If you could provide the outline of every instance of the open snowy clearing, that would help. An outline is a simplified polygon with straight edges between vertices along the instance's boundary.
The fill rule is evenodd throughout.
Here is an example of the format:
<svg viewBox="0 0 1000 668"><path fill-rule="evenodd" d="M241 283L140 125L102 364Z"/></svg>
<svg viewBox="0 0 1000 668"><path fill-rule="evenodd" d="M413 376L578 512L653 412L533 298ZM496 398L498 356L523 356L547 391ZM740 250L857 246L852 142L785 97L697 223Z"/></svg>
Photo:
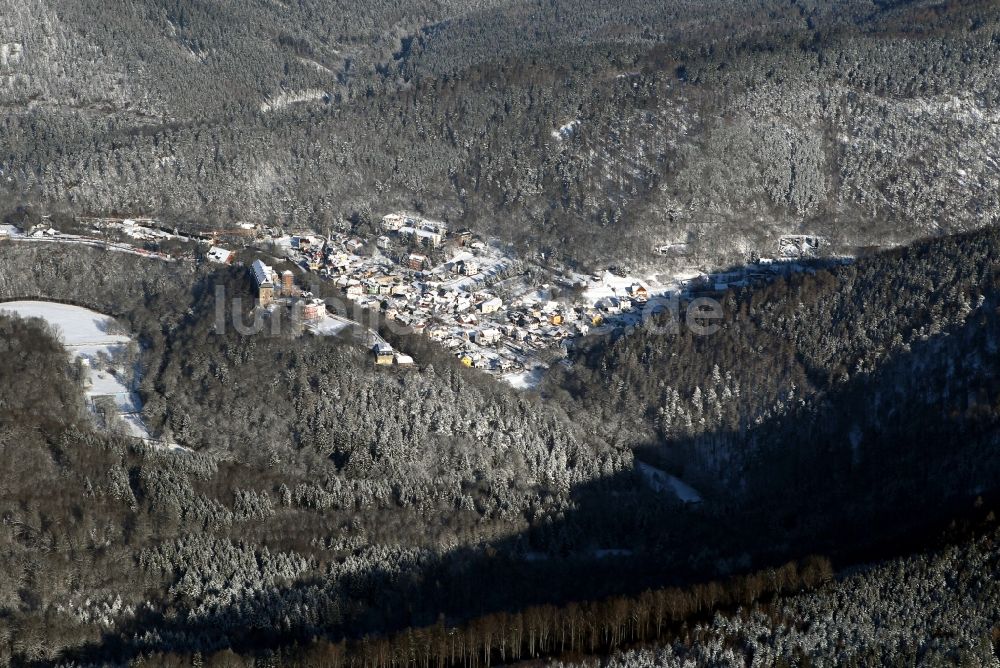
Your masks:
<svg viewBox="0 0 1000 668"><path fill-rule="evenodd" d="M108 334L109 326L114 321L111 317L80 307L58 303L37 301L19 301L0 304L0 310L14 313L24 318L42 318L58 330L64 345L72 349L78 348L92 352L110 345L126 345L131 341L130 337L120 334Z"/></svg>
<svg viewBox="0 0 1000 668"><path fill-rule="evenodd" d="M0 302L0 312L12 313L24 318L41 318L55 328L62 343L75 359L80 359L89 370L84 392L93 409L95 400L104 397L110 398L119 412L119 416L129 435L148 441L153 439L141 419L141 403L138 396L129 386L126 379L127 375L114 361L121 358L132 341L129 335L110 333L114 328L114 318L82 307L52 302L35 301Z"/></svg>
<svg viewBox="0 0 1000 668"><path fill-rule="evenodd" d="M522 390L526 390L535 389L540 383L546 371L544 367L539 366L532 369L516 373L506 374L501 378L515 389Z"/></svg>
<svg viewBox="0 0 1000 668"><path fill-rule="evenodd" d="M575 119L566 123L551 132L552 137L559 140L571 138L576 132L581 123L580 119Z"/></svg>
<svg viewBox="0 0 1000 668"><path fill-rule="evenodd" d="M327 94L324 90L318 89L306 89L299 91L286 91L267 99L259 105L260 111L264 112L268 112L304 102L323 100L327 98Z"/></svg>

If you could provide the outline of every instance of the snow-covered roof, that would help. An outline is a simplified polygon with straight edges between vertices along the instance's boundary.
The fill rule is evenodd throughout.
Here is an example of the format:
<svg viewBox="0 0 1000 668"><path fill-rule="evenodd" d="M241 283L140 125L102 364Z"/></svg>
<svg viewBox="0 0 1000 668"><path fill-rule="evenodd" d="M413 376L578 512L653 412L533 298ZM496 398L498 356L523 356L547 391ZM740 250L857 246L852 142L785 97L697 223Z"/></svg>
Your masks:
<svg viewBox="0 0 1000 668"><path fill-rule="evenodd" d="M432 231L421 228L416 228L409 226L404 226L399 230L400 234L407 235L414 235L425 238L436 238L441 236L441 233L437 231Z"/></svg>
<svg viewBox="0 0 1000 668"><path fill-rule="evenodd" d="M213 262L220 263L227 263L230 259L232 255L232 252L224 248L212 246L207 254L208 259Z"/></svg>
<svg viewBox="0 0 1000 668"><path fill-rule="evenodd" d="M257 285L260 286L266 283L272 283L273 270L259 259L254 261L252 268L252 272Z"/></svg>

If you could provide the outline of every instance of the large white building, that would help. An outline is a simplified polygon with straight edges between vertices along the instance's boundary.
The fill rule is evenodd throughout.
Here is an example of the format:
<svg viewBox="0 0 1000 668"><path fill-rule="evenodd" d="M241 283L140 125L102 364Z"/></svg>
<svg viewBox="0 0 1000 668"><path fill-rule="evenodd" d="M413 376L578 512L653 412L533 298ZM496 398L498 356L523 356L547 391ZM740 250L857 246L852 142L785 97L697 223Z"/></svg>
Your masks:
<svg viewBox="0 0 1000 668"><path fill-rule="evenodd" d="M223 248L215 246L210 248L207 254L208 260L215 263L228 264L233 260L233 252Z"/></svg>
<svg viewBox="0 0 1000 668"><path fill-rule="evenodd" d="M405 225L407 224L408 218L405 214L389 214L383 217L382 222L383 229L393 231L397 231Z"/></svg>
<svg viewBox="0 0 1000 668"><path fill-rule="evenodd" d="M482 302L479 306L480 313L486 314L495 313L501 308L503 303L501 299L497 297Z"/></svg>
<svg viewBox="0 0 1000 668"><path fill-rule="evenodd" d="M277 278L276 274L272 268L259 259L252 264L251 271L258 290L258 301L261 306L268 306L273 302L274 296L274 289Z"/></svg>
<svg viewBox="0 0 1000 668"><path fill-rule="evenodd" d="M432 247L440 246L443 240L443 236L440 232L422 228L417 228L410 226L405 226L400 228L398 232L401 237L408 240L412 238L425 246Z"/></svg>
<svg viewBox="0 0 1000 668"><path fill-rule="evenodd" d="M491 328L474 332L473 337L476 344L481 345L494 345L500 341L501 333L498 329Z"/></svg>

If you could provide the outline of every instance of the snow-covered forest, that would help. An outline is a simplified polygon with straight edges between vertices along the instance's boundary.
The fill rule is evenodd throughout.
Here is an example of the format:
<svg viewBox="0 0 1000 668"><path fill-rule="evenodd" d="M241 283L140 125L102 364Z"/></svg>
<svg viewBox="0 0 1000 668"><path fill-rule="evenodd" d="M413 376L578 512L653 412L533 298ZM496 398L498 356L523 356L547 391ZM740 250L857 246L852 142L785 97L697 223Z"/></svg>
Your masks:
<svg viewBox="0 0 1000 668"><path fill-rule="evenodd" d="M654 245L685 243L691 257L714 262L738 260L749 252L774 253L780 233L818 233L839 249L896 243L996 222L1000 172L993 149L997 141L998 10L994 3L828 1L680 2L382 2L371 5L299 2L288 12L271 3L137 2L113 11L97 0L7 0L0 8L0 105L11 112L0 129L2 183L17 195L76 212L150 214L194 226L230 227L233 219L323 227L362 222L400 208L414 210L577 262L650 261Z"/></svg>
<svg viewBox="0 0 1000 668"><path fill-rule="evenodd" d="M377 373L353 342L286 331L256 338L214 329L216 284L236 295L251 289L241 268L171 263L87 247L0 245L0 298L55 298L114 315L139 341L145 422L191 451L167 451L97 429L82 410L79 380L61 347L5 317L14 352L31 342L42 362L5 365L2 442L16 465L3 473L4 559L5 661L24 662L73 657L93 661L228 651L286 657L290 640L336 640L447 624L541 604L560 605L726 578L819 553L842 565L869 554L892 554L892 546L990 502L994 479L998 284L992 266L1000 236L990 230L923 243L727 296L721 332L705 341L658 330L589 343L570 369L550 375L540 393L524 394L461 366L429 342L417 352L418 371ZM698 593L695 619L723 602L753 603L765 585ZM695 504L665 490L648 472L655 467L678 476L701 493Z"/></svg>
<svg viewBox="0 0 1000 668"><path fill-rule="evenodd" d="M704 275L774 256L787 233L822 241L824 254L851 256L719 286L720 330L704 337L649 319L624 335L593 334L567 345L535 388L516 390L470 367L430 336L383 334L415 364L381 369L353 340L311 335L287 321L256 337L217 325L218 294L242 297L243 317L257 292L244 259L275 248L238 249L233 264L202 262L201 252L157 259L91 246L0 239L0 301L54 300L109 316L131 342L127 362L150 443L100 423L87 407L87 375L51 326L0 314L0 665L477 667L523 660L595 665L996 665L996 525L1000 431L1000 163L1000 6L988 0L702 0L416 0L263 2L254 0L0 0L0 224L29 229L51 220L86 233L85 217L154 216L167 231L274 229L274 237L334 230L365 248L386 213L404 211L477 232L494 247L565 276L683 269Z"/></svg>

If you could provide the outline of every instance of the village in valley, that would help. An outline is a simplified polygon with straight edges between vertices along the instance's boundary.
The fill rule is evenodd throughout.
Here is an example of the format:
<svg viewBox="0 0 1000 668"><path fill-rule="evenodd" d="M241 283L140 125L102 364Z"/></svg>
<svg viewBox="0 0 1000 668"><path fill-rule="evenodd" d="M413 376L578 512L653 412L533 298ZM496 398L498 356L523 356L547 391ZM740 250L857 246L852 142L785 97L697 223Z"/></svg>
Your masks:
<svg viewBox="0 0 1000 668"><path fill-rule="evenodd" d="M273 243L295 264L335 284L346 301L381 314L387 327L428 336L453 353L464 365L496 374L519 386L529 386L544 368L562 357L573 340L590 333L592 328L614 326L615 318L647 302L651 293L648 285L639 280L622 287L621 294L614 290L590 307L556 297L572 286L543 283L538 286L528 279L525 263L495 242L485 240L466 230L450 231L444 223L404 214L389 214L381 220L378 237L368 241L349 235L327 238L310 235L277 237ZM269 267L255 263L254 271L261 304L271 303L275 287L282 295L298 295L304 322L315 333L340 333L344 318L307 292L297 291L291 271L279 275ZM365 343L370 344L376 364L406 366L413 361L369 330ZM577 277L577 288L586 289L588 280L601 284L601 278ZM219 255L227 252L217 247L211 251Z"/></svg>
<svg viewBox="0 0 1000 668"><path fill-rule="evenodd" d="M326 238L314 235L273 237L274 246L298 266L334 283L346 301L382 315L387 326L427 336L452 352L464 365L499 376L517 387L531 387L551 364L565 357L569 348L581 337L638 326L644 316L664 308L658 298L719 296L731 287L742 287L803 268L793 260L810 257L821 241L816 236L801 244L802 253L784 253L782 262L759 257L752 266L714 275L695 271L637 278L616 267L590 275L547 266L533 267L495 240L484 239L466 229L450 230L446 224L411 214L397 213L384 216L374 240L348 234ZM338 333L352 323L323 301L295 287L291 271L280 276L264 264L254 269L261 304L270 304L272 289L300 300L302 317L314 333ZM376 365L411 366L413 358L393 348L373 330L365 330L363 341L371 348ZM230 251L216 247L209 252L224 255Z"/></svg>
<svg viewBox="0 0 1000 668"><path fill-rule="evenodd" d="M156 257L169 261L203 259L216 264L232 264L242 249L253 249L258 257L247 266L257 288L257 307L273 311L282 306L291 308L307 330L318 335L338 335L350 330L371 351L376 366L410 367L415 361L404 351L397 351L376 331L348 317L346 303L380 314L384 325L397 331L426 335L452 353L463 364L503 378L516 387L529 388L537 383L545 369L561 359L580 337L625 330L641 324L643 317L664 307L660 299L718 296L727 290L769 280L780 274L802 270L800 259L815 256L823 240L818 237L781 238L777 260L756 257L750 265L719 274L694 270L636 278L617 266L589 275L537 261L530 263L499 242L413 214L391 213L379 220L377 234L364 236L346 232L325 237L312 233L288 234L284 230L243 223L230 230L208 234L180 233L150 219L80 218L71 234L43 225L31 231L5 230L6 236L24 241L81 243ZM312 279L332 283L343 300L322 299L300 284ZM303 275L297 280L292 270L275 271L270 263L293 262Z"/></svg>

